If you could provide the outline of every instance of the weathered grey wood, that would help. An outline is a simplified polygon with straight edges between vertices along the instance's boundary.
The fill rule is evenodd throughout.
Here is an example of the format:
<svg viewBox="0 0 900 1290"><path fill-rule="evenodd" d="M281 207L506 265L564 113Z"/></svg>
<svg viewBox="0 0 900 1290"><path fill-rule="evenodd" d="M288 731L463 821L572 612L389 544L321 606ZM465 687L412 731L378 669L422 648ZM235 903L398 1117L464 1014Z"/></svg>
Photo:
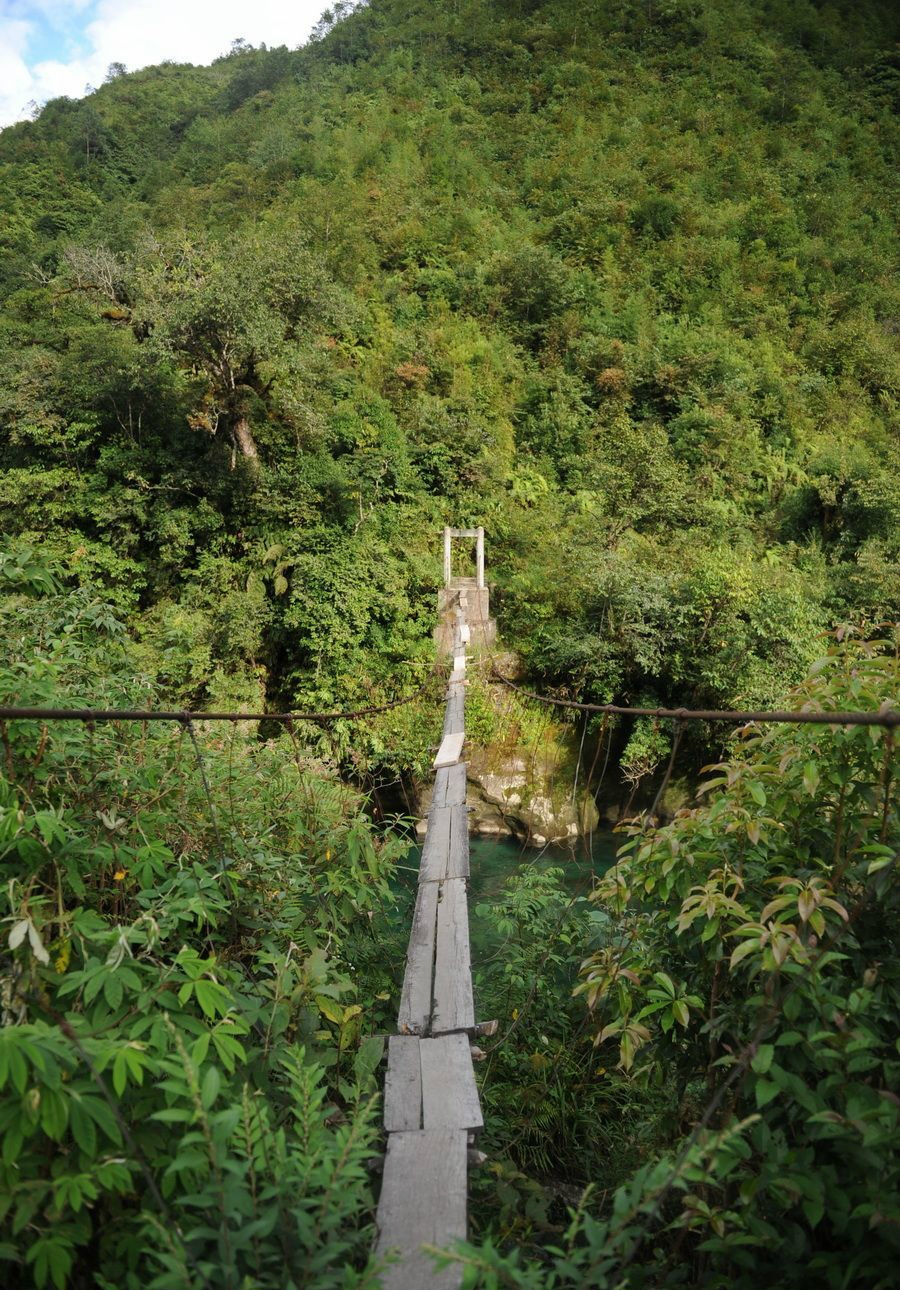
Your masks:
<svg viewBox="0 0 900 1290"><path fill-rule="evenodd" d="M460 731L445 735L434 761L434 767L448 766L457 762L460 758L464 741L464 733Z"/></svg>
<svg viewBox="0 0 900 1290"><path fill-rule="evenodd" d="M464 732L464 713L463 698L459 696L448 700L445 711L445 716L443 734L455 734Z"/></svg>
<svg viewBox="0 0 900 1290"><path fill-rule="evenodd" d="M444 798L442 804L452 808L465 805L467 792L466 779L466 766L465 762L460 762L451 767L445 768L437 773L447 776L444 782Z"/></svg>
<svg viewBox="0 0 900 1290"><path fill-rule="evenodd" d="M446 860L442 876L446 878L468 878L470 871L470 858L467 808L464 804L444 808L449 818L448 843Z"/></svg>
<svg viewBox="0 0 900 1290"><path fill-rule="evenodd" d="M447 866L451 843L451 808L445 807L433 807L429 814L427 829L421 856L419 874L419 882L437 882L447 876Z"/></svg>
<svg viewBox="0 0 900 1290"><path fill-rule="evenodd" d="M460 878L451 878L440 884L433 991L434 1001L431 1023L432 1034L471 1029L475 1025L471 972L466 890L466 881ZM425 884L425 888L431 888L432 884Z"/></svg>
<svg viewBox="0 0 900 1290"><path fill-rule="evenodd" d="M420 1041L416 1036L394 1035L389 1038L388 1056L384 1100L384 1128L388 1132L419 1130L422 1126L422 1078L420 1052Z"/></svg>
<svg viewBox="0 0 900 1290"><path fill-rule="evenodd" d="M447 795L454 768L439 768L435 774L432 791L431 806L432 810L448 806Z"/></svg>
<svg viewBox="0 0 900 1290"><path fill-rule="evenodd" d="M419 1055L421 1064L422 1124L426 1130L440 1128L459 1128L475 1131L483 1128L483 1120L475 1078L468 1036L464 1032L420 1040Z"/></svg>
<svg viewBox="0 0 900 1290"><path fill-rule="evenodd" d="M439 886L436 882L419 884L407 955L407 959L398 1018L398 1029L403 1033L421 1034L428 1029L432 1010L432 990L436 935L436 918Z"/></svg>
<svg viewBox="0 0 900 1290"><path fill-rule="evenodd" d="M420 1248L425 1244L443 1247L466 1236L467 1134L464 1129L437 1129L395 1133L389 1136L383 1179L376 1220L378 1231L376 1254L385 1256L391 1249L400 1251L400 1261L387 1268L381 1278L382 1290L454 1290L461 1283L462 1269L458 1264L438 1271L432 1258Z"/></svg>
<svg viewBox="0 0 900 1290"><path fill-rule="evenodd" d="M466 889L469 870L468 818L466 808L466 765L460 760L464 743L466 645L472 634L466 621L467 597L463 588L453 630L453 671L447 690L442 741L437 754L431 805L424 842L398 1020L399 1035L390 1037L383 1120L389 1138L378 1211L376 1253L381 1257L396 1249L401 1257L382 1274L383 1290L457 1290L463 1273L455 1264L439 1273L422 1245L442 1246L466 1235L467 1153L474 1135L483 1125L468 1034L475 1028Z"/></svg>

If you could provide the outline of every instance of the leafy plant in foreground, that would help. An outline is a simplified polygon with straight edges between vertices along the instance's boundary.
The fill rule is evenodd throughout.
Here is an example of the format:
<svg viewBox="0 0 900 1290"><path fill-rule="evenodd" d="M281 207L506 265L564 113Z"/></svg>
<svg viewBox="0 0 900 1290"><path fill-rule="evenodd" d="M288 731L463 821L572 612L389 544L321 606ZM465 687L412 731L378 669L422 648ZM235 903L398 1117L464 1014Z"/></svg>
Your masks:
<svg viewBox="0 0 900 1290"><path fill-rule="evenodd" d="M599 886L594 899L611 915L598 947L584 963L577 991L586 998L599 1051L619 1064L606 1080L669 1089L673 1102L667 1147L651 1156L603 1205L587 1193L562 1243L549 1248L539 1268L489 1243L461 1254L471 1285L620 1286L691 1285L753 1287L762 1275L770 1284L885 1287L892 1283L897 1251L900 1111L895 1092L900 1071L896 1045L900 1005L896 936L900 913L896 869L898 830L893 739L880 727L778 726L764 733L748 728L706 786L710 803L679 812L671 826L636 834ZM876 709L896 694L897 662L892 646L848 638L835 645L796 694L795 702L821 710Z"/></svg>
<svg viewBox="0 0 900 1290"><path fill-rule="evenodd" d="M400 847L374 838L353 793L307 769L289 738L263 745L240 731L222 737L150 724L97 725L8 722L2 731L0 766L0 876L4 898L0 996L0 1253L17 1285L170 1290L205 1287L331 1287L367 1284L372 1200L366 1167L376 1130L372 1087L384 1040L368 1036L367 999L358 999L344 947L388 897L387 876ZM3 702L145 703L133 674L131 647L113 618L77 594L27 598L17 592L3 621L7 659L0 672Z"/></svg>

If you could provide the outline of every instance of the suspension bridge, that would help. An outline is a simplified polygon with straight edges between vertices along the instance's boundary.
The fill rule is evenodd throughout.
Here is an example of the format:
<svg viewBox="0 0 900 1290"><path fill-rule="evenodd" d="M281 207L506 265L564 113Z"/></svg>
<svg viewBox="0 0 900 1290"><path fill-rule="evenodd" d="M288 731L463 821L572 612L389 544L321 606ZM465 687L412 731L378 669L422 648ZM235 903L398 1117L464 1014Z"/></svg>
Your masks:
<svg viewBox="0 0 900 1290"><path fill-rule="evenodd" d="M477 644L492 639L484 574L484 530L445 530L444 537L444 585L440 600L439 644L449 649L453 664L446 695L443 737L434 762L434 788L423 846L396 1032L389 1038L383 1114L387 1145L377 1219L376 1254L397 1256L382 1276L383 1290L418 1290L419 1286L448 1290L459 1285L461 1272L457 1264L437 1270L428 1248L444 1247L467 1233L467 1167L483 1121L473 1067L472 1040L492 1025L477 1026L471 974L467 901L469 842L466 800L466 768L462 755L465 738L465 696L467 648L473 641L473 618ZM451 538L475 538L477 545L476 578L452 578Z"/></svg>
<svg viewBox="0 0 900 1290"><path fill-rule="evenodd" d="M468 1168L484 1159L475 1146L483 1120L472 1059L477 1037L495 1032L496 1021L477 1023L470 959L467 893L470 865L464 752L466 670L472 648L490 654L497 630L490 616L484 562L484 529L444 530L444 584L439 594L438 649L452 660L446 691L442 738L434 762L433 792L422 851L396 1028L388 1039L383 1108L386 1149L376 1219L375 1253L385 1266L380 1278L384 1290L456 1290L462 1279L461 1265L452 1262L439 1269L432 1254L467 1236ZM747 712L633 707L587 703L525 691L500 672L490 658L492 677L538 701L594 714L649 716L675 721L813 723L832 726L880 726L891 732L900 724L900 711L889 701L875 712L801 710ZM6 720L103 722L158 721L181 723L193 735L193 722L258 720L327 722L338 719L361 719L418 699L424 688L392 702L353 711L254 713L0 706L0 735ZM475 540L475 576L452 576L452 539Z"/></svg>

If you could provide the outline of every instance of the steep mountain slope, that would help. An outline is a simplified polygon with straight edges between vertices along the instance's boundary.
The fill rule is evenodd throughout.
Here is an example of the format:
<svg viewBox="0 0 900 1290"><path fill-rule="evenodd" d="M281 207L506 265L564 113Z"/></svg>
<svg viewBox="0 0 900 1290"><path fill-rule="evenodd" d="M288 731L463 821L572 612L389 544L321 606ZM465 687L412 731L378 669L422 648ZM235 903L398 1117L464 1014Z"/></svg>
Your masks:
<svg viewBox="0 0 900 1290"><path fill-rule="evenodd" d="M441 522L485 523L503 628L536 670L591 697L769 701L805 671L818 632L836 620L898 612L896 294L891 285L896 19L889 4L611 3L459 3L447 7L376 0L324 23L304 51L238 49L208 69L169 65L113 79L84 101L58 100L0 138L3 312L0 339L0 516L6 532L49 545L75 579L109 586L146 646L147 664L180 699L276 697L322 700L397 681L427 648Z"/></svg>

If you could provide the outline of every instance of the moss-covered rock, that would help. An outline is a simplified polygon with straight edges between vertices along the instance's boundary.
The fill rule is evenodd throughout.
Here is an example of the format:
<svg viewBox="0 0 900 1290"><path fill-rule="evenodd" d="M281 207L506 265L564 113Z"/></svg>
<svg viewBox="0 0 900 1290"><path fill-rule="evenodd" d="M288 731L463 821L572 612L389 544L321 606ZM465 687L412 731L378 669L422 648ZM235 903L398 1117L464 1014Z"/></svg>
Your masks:
<svg viewBox="0 0 900 1290"><path fill-rule="evenodd" d="M470 813L470 833L485 835L513 835L534 846L568 840L593 830L599 822L599 814L590 792L577 784L578 751L570 728L549 718L547 709L528 701L504 687L471 675L466 694L467 805ZM419 811L424 818L430 806L431 788L429 783L419 792Z"/></svg>

